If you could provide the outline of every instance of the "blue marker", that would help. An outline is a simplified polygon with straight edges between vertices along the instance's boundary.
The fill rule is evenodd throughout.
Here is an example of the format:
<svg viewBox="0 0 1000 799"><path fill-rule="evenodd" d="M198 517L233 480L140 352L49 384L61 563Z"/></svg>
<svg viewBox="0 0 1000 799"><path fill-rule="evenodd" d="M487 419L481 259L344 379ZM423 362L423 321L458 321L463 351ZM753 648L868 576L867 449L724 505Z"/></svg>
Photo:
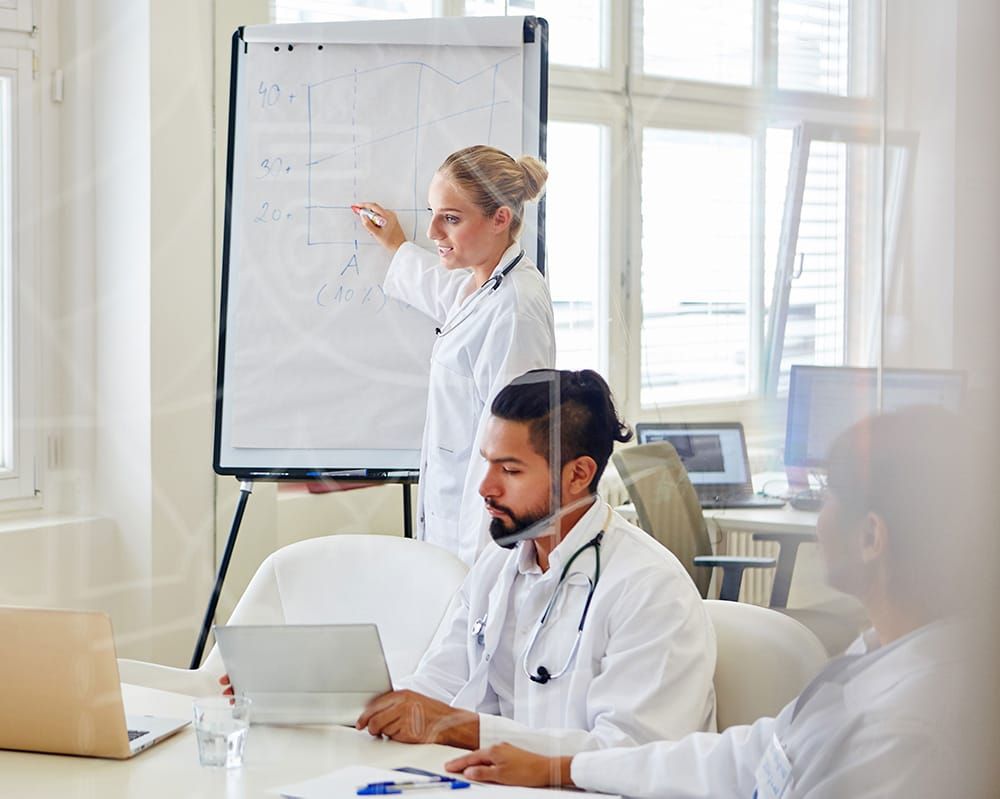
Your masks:
<svg viewBox="0 0 1000 799"><path fill-rule="evenodd" d="M368 784L357 789L357 795L381 795L398 794L406 791L426 789L462 789L470 787L470 783L462 780L442 776L428 781L386 782L377 782ZM446 782L450 785L441 785Z"/></svg>

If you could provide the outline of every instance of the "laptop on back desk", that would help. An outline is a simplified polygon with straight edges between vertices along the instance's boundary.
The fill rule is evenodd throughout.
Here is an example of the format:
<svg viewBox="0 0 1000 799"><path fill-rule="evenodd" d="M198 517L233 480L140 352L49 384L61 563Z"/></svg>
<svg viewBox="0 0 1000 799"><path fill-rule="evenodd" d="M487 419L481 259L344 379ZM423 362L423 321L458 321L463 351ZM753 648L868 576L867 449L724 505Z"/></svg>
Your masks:
<svg viewBox="0 0 1000 799"><path fill-rule="evenodd" d="M740 422L719 423L640 423L636 425L638 444L644 444L665 441L673 446L684 465L698 496L702 508L769 508L782 507L785 503L784 499L754 494L743 428Z"/></svg>

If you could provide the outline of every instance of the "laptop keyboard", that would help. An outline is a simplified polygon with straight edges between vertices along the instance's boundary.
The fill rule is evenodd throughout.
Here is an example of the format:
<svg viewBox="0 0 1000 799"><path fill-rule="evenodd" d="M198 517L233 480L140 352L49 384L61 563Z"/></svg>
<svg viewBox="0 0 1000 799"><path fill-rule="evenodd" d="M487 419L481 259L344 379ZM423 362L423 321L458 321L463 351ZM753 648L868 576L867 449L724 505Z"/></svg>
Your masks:
<svg viewBox="0 0 1000 799"><path fill-rule="evenodd" d="M128 738L129 742L130 742L142 736L146 735L150 731L140 730L128 730Z"/></svg>
<svg viewBox="0 0 1000 799"><path fill-rule="evenodd" d="M703 509L714 509L758 507L779 507L784 504L784 500L777 497L747 493L734 493L726 495L719 495L712 497L700 497L700 504Z"/></svg>

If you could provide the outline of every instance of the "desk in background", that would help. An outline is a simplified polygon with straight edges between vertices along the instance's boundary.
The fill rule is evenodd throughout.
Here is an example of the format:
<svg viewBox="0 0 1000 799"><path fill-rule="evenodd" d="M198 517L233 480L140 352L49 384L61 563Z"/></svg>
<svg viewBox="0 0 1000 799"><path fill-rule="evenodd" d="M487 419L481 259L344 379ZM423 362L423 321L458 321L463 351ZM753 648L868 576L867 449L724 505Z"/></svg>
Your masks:
<svg viewBox="0 0 1000 799"><path fill-rule="evenodd" d="M787 606L791 582L800 544L815 542L818 512L796 510L787 505L781 508L714 509L703 512L713 540L724 540L731 532L750 532L754 541L776 542L779 546L778 557L769 603L771 607L782 608Z"/></svg>
<svg viewBox="0 0 1000 799"><path fill-rule="evenodd" d="M731 533L743 532L752 534L753 541L775 542L779 545L778 562L775 569L769 604L774 607L786 607L799 547L801 543L811 543L815 541L818 513L793 509L788 505L781 508L705 509L703 514L709 529L709 537L716 542L725 541ZM633 504L627 504L615 508L623 517L634 524L639 524Z"/></svg>

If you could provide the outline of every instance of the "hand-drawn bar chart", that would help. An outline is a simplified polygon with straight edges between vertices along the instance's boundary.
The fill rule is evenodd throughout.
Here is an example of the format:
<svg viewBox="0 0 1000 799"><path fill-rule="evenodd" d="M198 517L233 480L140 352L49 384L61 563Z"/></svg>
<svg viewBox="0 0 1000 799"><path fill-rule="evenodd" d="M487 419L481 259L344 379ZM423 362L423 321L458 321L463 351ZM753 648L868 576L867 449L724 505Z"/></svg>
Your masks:
<svg viewBox="0 0 1000 799"><path fill-rule="evenodd" d="M470 144L490 143L516 155L523 151L522 47L338 44L334 45L250 46L241 99L244 120L233 189L242 201L233 205L231 258L240 260L239 273L230 275L226 394L232 398L232 443L237 447L260 449L323 449L364 450L397 447L401 441L419 449L434 321L385 294L382 285L390 256L372 241L349 206L371 200L397 212L408 238L426 247L427 191L433 173L450 152Z"/></svg>

